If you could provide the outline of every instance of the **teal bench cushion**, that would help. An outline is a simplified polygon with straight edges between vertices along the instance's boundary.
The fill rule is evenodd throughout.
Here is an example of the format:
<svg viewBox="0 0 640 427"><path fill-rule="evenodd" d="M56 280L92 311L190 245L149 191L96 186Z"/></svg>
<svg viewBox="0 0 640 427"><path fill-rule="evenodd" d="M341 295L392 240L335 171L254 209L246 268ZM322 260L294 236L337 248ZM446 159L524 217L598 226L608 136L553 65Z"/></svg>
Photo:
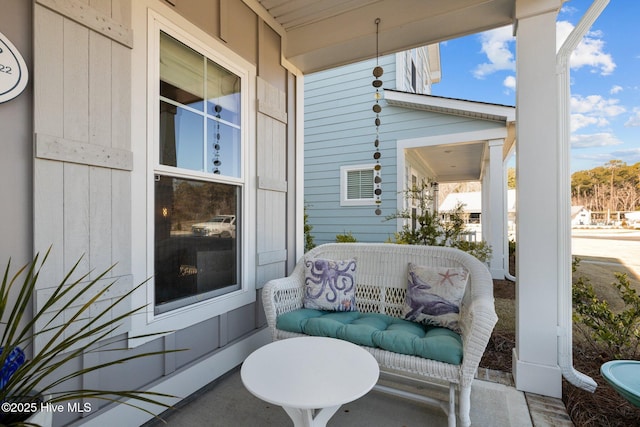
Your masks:
<svg viewBox="0 0 640 427"><path fill-rule="evenodd" d="M457 365L461 365L463 356L462 341L460 335L446 328L424 325L378 313L342 312L337 312L303 308L278 316L276 324L277 329L302 334L337 338L349 341L355 344L379 348L397 353L416 356Z"/></svg>

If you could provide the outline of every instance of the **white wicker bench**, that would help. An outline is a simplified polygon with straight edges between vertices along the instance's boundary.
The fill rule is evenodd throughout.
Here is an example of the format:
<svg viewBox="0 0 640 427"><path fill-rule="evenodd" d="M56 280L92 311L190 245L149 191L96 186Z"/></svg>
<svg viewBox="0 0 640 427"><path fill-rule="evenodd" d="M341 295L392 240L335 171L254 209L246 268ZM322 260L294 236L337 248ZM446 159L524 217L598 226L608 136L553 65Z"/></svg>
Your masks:
<svg viewBox="0 0 640 427"><path fill-rule="evenodd" d="M471 385L497 319L494 307L492 278L485 265L469 254L453 248L388 244L348 243L319 245L305 256L309 257L335 259L357 258L357 270L356 305L359 312L366 313L372 312L401 317L407 286L408 263L438 267L464 267L469 273L469 280L460 310L460 323L463 352L462 364L458 365L395 353L383 349L364 346L377 360L383 373L398 374L415 379L431 382L449 383L449 403L443 407L448 414L448 426L456 426L455 400L456 388L459 402L458 414L461 425L467 427L472 423L469 416ZM274 341L301 335L277 329L276 320L279 315L302 308L305 276L304 263L302 259L289 277L269 281L262 290L262 297L267 320Z"/></svg>

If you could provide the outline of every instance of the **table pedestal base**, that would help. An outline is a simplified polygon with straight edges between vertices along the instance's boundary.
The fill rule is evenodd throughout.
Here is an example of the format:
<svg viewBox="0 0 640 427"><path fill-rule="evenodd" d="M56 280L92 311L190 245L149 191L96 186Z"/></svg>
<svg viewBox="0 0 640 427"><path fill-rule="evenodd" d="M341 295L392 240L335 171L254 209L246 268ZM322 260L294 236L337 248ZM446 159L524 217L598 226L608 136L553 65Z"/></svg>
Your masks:
<svg viewBox="0 0 640 427"><path fill-rule="evenodd" d="M337 412L341 405L330 407L315 410L313 409L303 409L287 407L282 407L293 421L294 423L294 427L325 427L329 419Z"/></svg>

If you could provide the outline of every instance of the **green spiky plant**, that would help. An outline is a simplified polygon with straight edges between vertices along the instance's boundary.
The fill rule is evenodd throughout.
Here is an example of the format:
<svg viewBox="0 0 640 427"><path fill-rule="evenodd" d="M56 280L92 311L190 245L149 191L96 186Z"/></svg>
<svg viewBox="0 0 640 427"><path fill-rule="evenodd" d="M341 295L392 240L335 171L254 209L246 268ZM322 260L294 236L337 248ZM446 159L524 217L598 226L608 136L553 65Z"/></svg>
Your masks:
<svg viewBox="0 0 640 427"><path fill-rule="evenodd" d="M108 292L117 280L104 287L97 282L106 278L112 267L90 280L88 273L72 280L81 260L74 265L39 309L34 311L33 316L28 316L42 268L51 250L50 248L39 262L39 255L11 276L11 259L7 264L0 289L0 320L4 328L1 341L0 366L4 366L14 348L31 349L37 336L45 336L50 339L9 377L0 392L0 402L33 402L34 396L46 396L50 404L81 399L99 399L126 404L156 416L140 405L150 403L167 408L171 406L162 401L176 396L148 391L122 390L67 389L64 383L89 373L135 359L164 354L170 351L161 351L136 354L62 374L61 369L83 354L114 350L107 338L128 318L145 307L138 307L111 318L111 311L131 295L141 284L114 300L105 308L90 316L81 329L77 327L81 319L86 318L92 305ZM30 414L22 415L22 419L2 411L0 421L0 426L35 425L24 421ZM162 334L147 334L135 338L151 337ZM65 313L70 316L68 321L63 320Z"/></svg>

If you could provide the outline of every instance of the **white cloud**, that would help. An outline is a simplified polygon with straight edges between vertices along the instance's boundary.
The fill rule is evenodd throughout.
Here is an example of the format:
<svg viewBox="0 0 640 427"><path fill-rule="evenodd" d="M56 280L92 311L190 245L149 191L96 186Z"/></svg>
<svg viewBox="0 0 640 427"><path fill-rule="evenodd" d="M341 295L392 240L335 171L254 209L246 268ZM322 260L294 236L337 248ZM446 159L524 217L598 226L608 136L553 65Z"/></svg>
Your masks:
<svg viewBox="0 0 640 427"><path fill-rule="evenodd" d="M640 148L633 148L631 149L619 150L611 152L595 153L583 152L572 155L573 158L577 160L587 160L593 162L593 165L588 167L593 167L604 164L611 160L620 160L627 164L634 164L640 161Z"/></svg>
<svg viewBox="0 0 640 427"><path fill-rule="evenodd" d="M597 166L600 166L606 163L610 160L613 160L613 156L609 153L593 153L583 152L585 153L572 154L572 160L576 160L589 161L589 164L581 167L584 170L590 169Z"/></svg>
<svg viewBox="0 0 640 427"><path fill-rule="evenodd" d="M516 87L516 80L515 76L511 75L508 75L503 81L503 86L510 90L515 91Z"/></svg>
<svg viewBox="0 0 640 427"><path fill-rule="evenodd" d="M626 127L636 127L640 126L640 108L637 107L633 109L633 113L632 114L625 124Z"/></svg>
<svg viewBox="0 0 640 427"><path fill-rule="evenodd" d="M563 5L561 8L561 13L566 13L570 15L572 15L579 11L578 10L576 7L574 7L566 5Z"/></svg>
<svg viewBox="0 0 640 427"><path fill-rule="evenodd" d="M571 132L574 132L580 129L591 125L595 125L599 127L603 127L608 125L610 123L607 119L588 116L580 113L571 114L571 122L570 124Z"/></svg>
<svg viewBox="0 0 640 427"><path fill-rule="evenodd" d="M611 88L610 93L611 94L615 94L619 93L623 91L623 89L622 87L618 85L615 85Z"/></svg>
<svg viewBox="0 0 640 427"><path fill-rule="evenodd" d="M584 97L577 95L571 96L571 108L572 112L581 113L597 113L609 117L613 117L623 113L627 110L624 107L619 105L620 100L613 98L606 99L599 95L591 95Z"/></svg>
<svg viewBox="0 0 640 427"><path fill-rule="evenodd" d="M602 75L608 75L612 73L616 67L616 65L610 54L604 52L605 43L602 38L603 34L599 31L592 31L587 33L572 54L570 60L570 67L573 69L579 69L585 66L592 68L592 72L598 72ZM573 29L574 25L567 21L559 21L557 24L557 31L556 35L558 48L561 46Z"/></svg>
<svg viewBox="0 0 640 427"><path fill-rule="evenodd" d="M489 75L499 71L515 71L515 57L512 51L515 39L512 33L513 31L511 25L481 33L479 37L481 44L481 52L486 55L487 61L478 65L473 71L474 78L482 79ZM592 30L585 35L571 56L570 65L572 69L579 69L583 67L590 67L593 72L608 76L617 67L610 54L604 51L605 44L602 32ZM556 34L558 48L561 46L575 26L567 21L558 21L557 25Z"/></svg>
<svg viewBox="0 0 640 427"><path fill-rule="evenodd" d="M601 127L609 125L609 119L617 116L627 111L624 107L619 105L619 100L614 98L605 99L600 95L592 95L585 97L579 95L571 96L571 130L575 131L587 126L594 125Z"/></svg>
<svg viewBox="0 0 640 427"><path fill-rule="evenodd" d="M632 149L621 150L615 151L610 154L614 158L623 160L626 164L634 164L640 161L640 148L630 148Z"/></svg>
<svg viewBox="0 0 640 427"><path fill-rule="evenodd" d="M476 78L481 79L494 72L504 70L515 71L515 59L510 47L515 40L512 33L512 27L508 26L484 32L479 35L482 44L481 51L486 55L489 62L479 64L473 72Z"/></svg>
<svg viewBox="0 0 640 427"><path fill-rule="evenodd" d="M601 133L572 135L570 140L572 148L586 148L603 147L619 145L623 143L614 134L607 132Z"/></svg>

